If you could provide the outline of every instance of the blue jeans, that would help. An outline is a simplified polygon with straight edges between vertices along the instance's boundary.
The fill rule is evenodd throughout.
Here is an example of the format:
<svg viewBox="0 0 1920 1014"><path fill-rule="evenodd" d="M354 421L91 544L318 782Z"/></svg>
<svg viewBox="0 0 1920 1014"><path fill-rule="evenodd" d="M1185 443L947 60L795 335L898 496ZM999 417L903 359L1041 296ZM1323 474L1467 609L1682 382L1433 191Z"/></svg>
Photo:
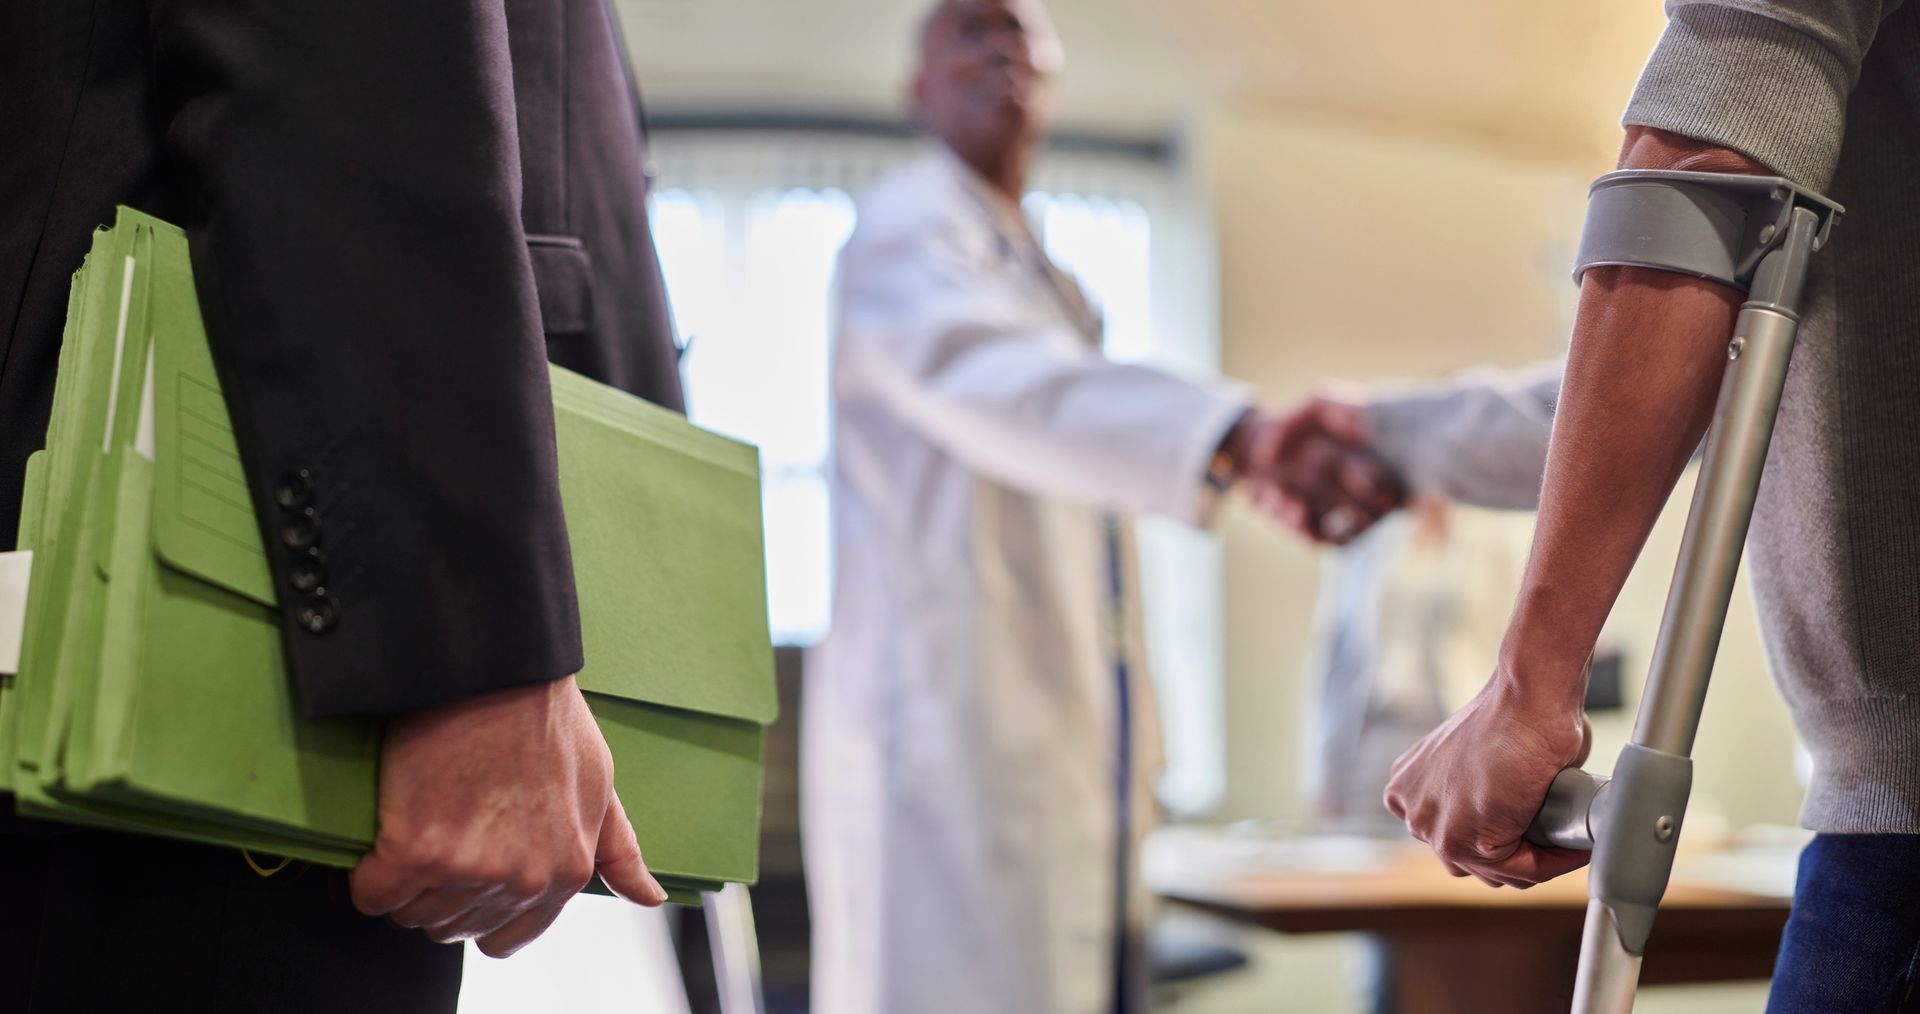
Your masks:
<svg viewBox="0 0 1920 1014"><path fill-rule="evenodd" d="M1768 1014L1880 1014L1884 1012L1920 1012L1920 989L1916 989L1916 958L1920 958L1920 835L1819 835L1803 851L1792 912L1775 966Z"/></svg>

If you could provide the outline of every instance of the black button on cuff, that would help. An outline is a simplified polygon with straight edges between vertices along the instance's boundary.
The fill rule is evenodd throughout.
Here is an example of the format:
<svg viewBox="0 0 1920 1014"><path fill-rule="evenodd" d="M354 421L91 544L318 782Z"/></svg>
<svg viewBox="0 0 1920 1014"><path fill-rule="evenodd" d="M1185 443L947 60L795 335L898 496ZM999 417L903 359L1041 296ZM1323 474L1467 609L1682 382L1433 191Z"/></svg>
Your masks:
<svg viewBox="0 0 1920 1014"><path fill-rule="evenodd" d="M297 556L289 568L288 577L289 584L297 591L304 592L312 591L325 584L328 576L325 553L317 546L311 546Z"/></svg>
<svg viewBox="0 0 1920 1014"><path fill-rule="evenodd" d="M334 628L338 621L339 610L337 599L324 588L318 588L302 602L296 613L296 620L300 627L312 634L324 634Z"/></svg>
<svg viewBox="0 0 1920 1014"><path fill-rule="evenodd" d="M320 541L321 521L319 513L313 507L307 507L295 513L281 524L280 529L281 540L285 546L296 551L309 549Z"/></svg>
<svg viewBox="0 0 1920 1014"><path fill-rule="evenodd" d="M313 499L314 485L310 472L304 468L285 474L276 485L274 491L274 498L277 505L284 509L293 510L309 506Z"/></svg>

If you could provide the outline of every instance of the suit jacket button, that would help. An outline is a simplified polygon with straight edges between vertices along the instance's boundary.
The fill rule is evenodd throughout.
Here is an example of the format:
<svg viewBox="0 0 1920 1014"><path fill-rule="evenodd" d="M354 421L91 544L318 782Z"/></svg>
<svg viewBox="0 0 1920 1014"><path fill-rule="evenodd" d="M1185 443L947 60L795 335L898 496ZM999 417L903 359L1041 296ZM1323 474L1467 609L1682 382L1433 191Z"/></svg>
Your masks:
<svg viewBox="0 0 1920 1014"><path fill-rule="evenodd" d="M301 628L313 634L325 634L337 624L339 611L337 599L323 587L317 589L303 601L296 613L296 619Z"/></svg>
<svg viewBox="0 0 1920 1014"><path fill-rule="evenodd" d="M320 539L321 520L318 511L311 507L301 509L280 525L280 536L284 545L296 551L305 550L317 544Z"/></svg>
<svg viewBox="0 0 1920 1014"><path fill-rule="evenodd" d="M289 583L296 591L309 592L324 585L327 578L326 560L324 552L317 546L310 546L296 558L290 567L288 574Z"/></svg>
<svg viewBox="0 0 1920 1014"><path fill-rule="evenodd" d="M315 487L308 469L300 469L283 475L274 490L274 501L283 509L294 510L310 505Z"/></svg>

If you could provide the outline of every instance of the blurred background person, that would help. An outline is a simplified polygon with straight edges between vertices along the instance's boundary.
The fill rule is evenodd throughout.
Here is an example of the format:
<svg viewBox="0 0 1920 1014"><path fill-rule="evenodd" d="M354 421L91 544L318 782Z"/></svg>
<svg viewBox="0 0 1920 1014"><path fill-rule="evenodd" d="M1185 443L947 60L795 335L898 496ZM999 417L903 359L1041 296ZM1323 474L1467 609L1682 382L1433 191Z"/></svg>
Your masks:
<svg viewBox="0 0 1920 1014"><path fill-rule="evenodd" d="M814 919L814 1009L845 1014L992 1010L1049 1014L1140 1009L1142 898L1132 870L1137 840L1156 814L1149 787L1158 752L1151 694L1143 670L1128 533L1112 512L1146 512L1203 524L1220 492L1248 477L1276 482L1280 455L1302 451L1236 387L1112 361L1100 352L1101 321L1081 289L1047 257L1019 207L1035 145L1046 128L1061 45L1035 0L946 0L926 20L913 101L934 142L863 195L857 226L841 255L835 358L837 583L834 628L810 661L802 742L803 831ZM1357 527L1399 501L1356 461L1299 514L1302 523Z"/></svg>
<svg viewBox="0 0 1920 1014"><path fill-rule="evenodd" d="M1474 626L1481 584L1468 579L1477 568L1507 562L1483 540L1461 539L1451 526L1449 504L1431 496L1413 499L1404 515L1381 520L1330 561L1323 581L1316 649L1308 672L1318 688L1317 705L1301 728L1307 749L1305 786L1317 830L1398 837L1402 830L1378 803L1394 759L1452 713L1461 672L1478 670L1481 654Z"/></svg>

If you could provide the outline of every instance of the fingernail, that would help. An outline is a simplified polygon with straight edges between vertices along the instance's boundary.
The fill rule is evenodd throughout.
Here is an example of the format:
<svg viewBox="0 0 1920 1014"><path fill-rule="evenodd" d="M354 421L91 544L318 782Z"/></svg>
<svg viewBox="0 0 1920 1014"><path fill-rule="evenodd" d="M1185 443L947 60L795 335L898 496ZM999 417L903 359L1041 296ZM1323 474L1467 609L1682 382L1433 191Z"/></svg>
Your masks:
<svg viewBox="0 0 1920 1014"><path fill-rule="evenodd" d="M655 905L664 904L668 899L668 893L653 875L649 872L646 877L651 892L649 899Z"/></svg>

